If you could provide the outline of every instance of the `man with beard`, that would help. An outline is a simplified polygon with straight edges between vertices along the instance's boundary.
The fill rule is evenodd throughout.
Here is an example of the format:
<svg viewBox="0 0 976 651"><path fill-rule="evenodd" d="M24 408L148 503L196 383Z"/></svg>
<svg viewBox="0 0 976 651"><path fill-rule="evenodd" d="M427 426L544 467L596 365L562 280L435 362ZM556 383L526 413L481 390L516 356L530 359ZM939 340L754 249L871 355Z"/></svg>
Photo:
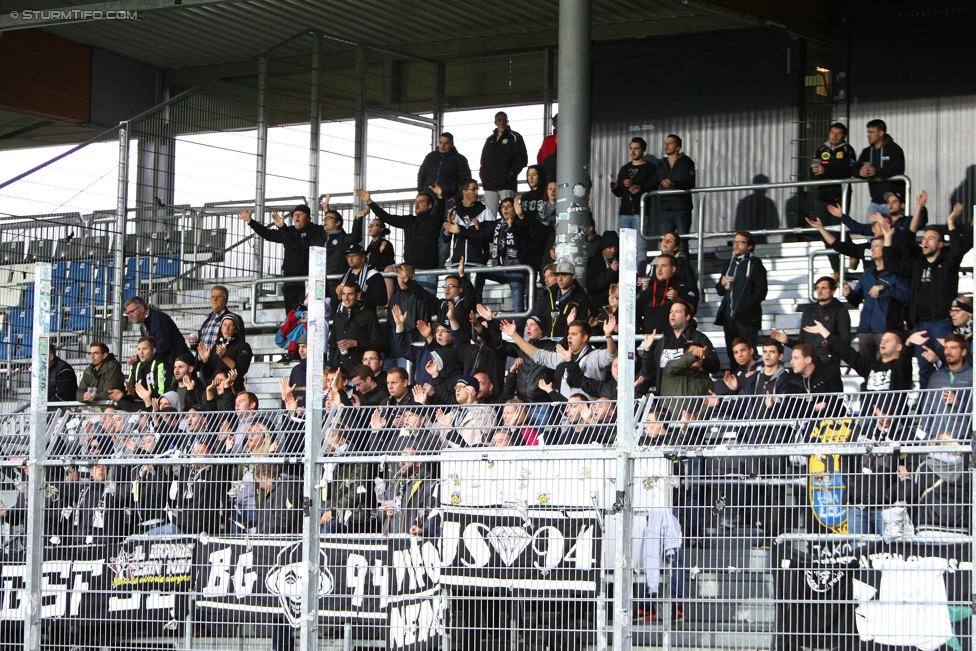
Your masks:
<svg viewBox="0 0 976 651"><path fill-rule="evenodd" d="M189 354L183 354L176 359L173 371L173 381L167 390L174 391L179 395L183 410L205 403L205 385L195 372L196 358Z"/></svg>

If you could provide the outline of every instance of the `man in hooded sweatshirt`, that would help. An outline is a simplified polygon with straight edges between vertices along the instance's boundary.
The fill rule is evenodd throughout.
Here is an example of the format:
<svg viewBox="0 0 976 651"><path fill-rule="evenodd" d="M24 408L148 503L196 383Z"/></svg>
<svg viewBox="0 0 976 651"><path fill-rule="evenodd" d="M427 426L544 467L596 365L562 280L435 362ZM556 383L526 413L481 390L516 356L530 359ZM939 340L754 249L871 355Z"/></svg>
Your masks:
<svg viewBox="0 0 976 651"><path fill-rule="evenodd" d="M594 305L602 306L606 300L610 286L619 283L619 262L618 258L619 238L617 231L604 231L599 241L597 254L590 258L587 271L587 292Z"/></svg>
<svg viewBox="0 0 976 651"><path fill-rule="evenodd" d="M872 181L868 184L870 201L867 211L869 216L875 213L888 214L888 207L884 196L887 192L904 193L905 187L904 182L887 180L892 177L905 174L905 157L902 149L887 133L886 123L878 118L867 122L867 138L870 145L863 149L853 167L854 176Z"/></svg>
<svg viewBox="0 0 976 651"><path fill-rule="evenodd" d="M205 380L209 382L217 372L226 372L232 369L237 371L233 389L235 394L244 390L244 377L248 371L253 357L252 349L245 339L243 322L239 315L229 313L221 320L221 333L211 350L204 349L202 342L197 346L200 357L203 362L201 372Z"/></svg>

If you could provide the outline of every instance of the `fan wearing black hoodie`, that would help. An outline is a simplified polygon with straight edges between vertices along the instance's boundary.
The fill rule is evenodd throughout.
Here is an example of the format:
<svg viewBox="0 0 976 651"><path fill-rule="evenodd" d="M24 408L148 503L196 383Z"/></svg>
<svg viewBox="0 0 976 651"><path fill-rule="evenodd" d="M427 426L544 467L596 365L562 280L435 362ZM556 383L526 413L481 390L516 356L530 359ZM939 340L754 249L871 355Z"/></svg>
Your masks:
<svg viewBox="0 0 976 651"><path fill-rule="evenodd" d="M417 193L425 193L429 187L440 185L448 194L451 199L458 194L460 181L471 178L471 173L467 159L457 151L454 145L454 139L452 133L444 132L439 135L437 148L426 156L418 171L417 184Z"/></svg>
<svg viewBox="0 0 976 651"><path fill-rule="evenodd" d="M201 370L205 380L209 382L213 377L215 373L234 369L238 372L233 388L235 394L244 390L244 377L249 369L253 356L250 345L246 342L243 323L240 316L228 313L222 320L220 326L220 335L212 348L208 350L204 348L202 342L198 346L198 351L203 364Z"/></svg>
<svg viewBox="0 0 976 651"><path fill-rule="evenodd" d="M555 228L553 224L544 220L541 212L544 204L549 204L545 194L547 186L545 173L540 165L531 165L526 172L526 179L530 190L522 194L519 202L515 204L516 212L520 219L525 219L530 229L536 234L529 243L529 254L532 264L537 271L541 270L545 244L548 240L549 230Z"/></svg>
<svg viewBox="0 0 976 651"><path fill-rule="evenodd" d="M335 312L333 326L329 332L329 365L340 366L350 371L361 363L364 350L374 350L382 352L387 349L384 334L374 312L364 308L361 302L362 291L357 285L351 283L338 286L338 291L341 304Z"/></svg>
<svg viewBox="0 0 976 651"><path fill-rule="evenodd" d="M597 249L597 253L589 259L587 273L587 292L596 306L600 305L608 293L611 286L619 283L619 261L617 257L619 245L619 237L616 231L605 231L601 237Z"/></svg>
<svg viewBox="0 0 976 651"><path fill-rule="evenodd" d="M502 198L515 196L518 176L528 163L528 159L524 140L520 134L511 130L506 113L498 112L495 116L494 123L496 128L486 140L482 151L480 163L480 175L485 191L485 201L493 212Z"/></svg>
<svg viewBox="0 0 976 651"><path fill-rule="evenodd" d="M887 181L892 177L904 174L906 166L904 153L901 147L895 143L888 134L885 122L879 118L867 122L867 138L870 145L863 149L853 167L853 175L872 181L868 184L871 202L867 211L867 216L880 211L883 215L888 213L887 203L883 195L888 192L894 192L903 195L905 188L904 182Z"/></svg>

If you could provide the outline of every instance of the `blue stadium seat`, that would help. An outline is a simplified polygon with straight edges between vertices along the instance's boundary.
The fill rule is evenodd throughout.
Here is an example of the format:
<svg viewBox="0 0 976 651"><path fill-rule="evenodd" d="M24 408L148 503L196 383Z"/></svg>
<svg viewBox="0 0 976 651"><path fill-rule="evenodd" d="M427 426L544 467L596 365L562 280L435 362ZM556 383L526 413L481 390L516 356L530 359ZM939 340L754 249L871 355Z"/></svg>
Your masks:
<svg viewBox="0 0 976 651"><path fill-rule="evenodd" d="M148 257L142 257L138 258L128 258L126 268L128 277L129 273L135 274L137 270L140 276L145 277L149 276L150 272L152 259Z"/></svg>
<svg viewBox="0 0 976 651"><path fill-rule="evenodd" d="M180 273L180 260L179 256L172 256L170 257L161 257L157 259L155 271L157 276L178 276Z"/></svg>
<svg viewBox="0 0 976 651"><path fill-rule="evenodd" d="M32 309L34 304L34 287L31 285L26 285L22 300L22 307L29 309Z"/></svg>
<svg viewBox="0 0 976 651"><path fill-rule="evenodd" d="M69 263L65 261L54 262L52 266L52 280L55 282L66 279L68 274L69 267Z"/></svg>
<svg viewBox="0 0 976 651"><path fill-rule="evenodd" d="M68 314L65 321L65 329L69 331L80 331L87 330L91 327L92 319L92 315L91 308L85 307L68 309Z"/></svg>
<svg viewBox="0 0 976 651"><path fill-rule="evenodd" d="M12 329L14 333L28 333L32 332L33 326L33 309L27 310L19 310L11 312L9 316L11 321Z"/></svg>
<svg viewBox="0 0 976 651"><path fill-rule="evenodd" d="M114 278L114 261L110 260L106 260L102 261L96 261L94 264L94 281L100 283L106 283L112 281Z"/></svg>
<svg viewBox="0 0 976 651"><path fill-rule="evenodd" d="M85 304L85 298L84 285L77 283L73 283L66 286L62 292L61 305L63 307L73 307Z"/></svg>
<svg viewBox="0 0 976 651"><path fill-rule="evenodd" d="M126 301L133 297L137 296L136 284L134 280L124 283L123 288L123 301Z"/></svg>
<svg viewBox="0 0 976 651"><path fill-rule="evenodd" d="M10 344L13 348L11 357L15 359L31 358L32 338L29 336L25 337L17 334L14 339Z"/></svg>
<svg viewBox="0 0 976 651"><path fill-rule="evenodd" d="M111 299L110 293L108 290L108 285L97 282L90 286L90 297L95 304L107 304Z"/></svg>
<svg viewBox="0 0 976 651"><path fill-rule="evenodd" d="M72 261L69 266L67 279L74 281L85 283L90 282L92 278L93 263L90 261Z"/></svg>

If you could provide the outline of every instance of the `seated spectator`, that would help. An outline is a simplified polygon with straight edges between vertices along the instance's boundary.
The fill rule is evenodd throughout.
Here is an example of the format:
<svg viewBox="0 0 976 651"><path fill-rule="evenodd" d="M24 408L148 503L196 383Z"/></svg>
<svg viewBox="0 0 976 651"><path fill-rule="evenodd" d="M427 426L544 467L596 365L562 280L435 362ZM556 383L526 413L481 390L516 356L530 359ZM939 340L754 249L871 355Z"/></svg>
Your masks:
<svg viewBox="0 0 976 651"><path fill-rule="evenodd" d="M125 313L133 323L140 325L142 337L153 336L157 349L156 356L171 369L177 356L190 352L180 331L170 316L158 310L151 310L141 297L136 296L127 300L124 305ZM127 360L130 366L139 361L135 355Z"/></svg>
<svg viewBox="0 0 976 651"><path fill-rule="evenodd" d="M385 280L380 272L366 265L366 252L360 244L354 243L345 248L345 252L348 268L339 282L339 286L354 284L362 289L360 300L364 308L375 312L377 308L385 306L389 300Z"/></svg>
<svg viewBox="0 0 976 651"><path fill-rule="evenodd" d="M555 273L556 283L547 289L536 306L534 314L545 324L544 331L547 337L557 340L567 336L568 316L573 311L576 319L587 321L591 315L591 310L588 296L576 279L574 265L570 262L560 262L556 267Z"/></svg>
<svg viewBox="0 0 976 651"><path fill-rule="evenodd" d="M933 373L929 383L929 391L922 394L918 413L926 415L921 419L920 430L930 436L936 432L947 433L961 439L969 438L971 429L970 416L972 409L973 368L968 361L968 348L966 340L960 335L950 334L945 337L943 346L944 366L928 346L923 346L931 362L941 366Z"/></svg>
<svg viewBox="0 0 976 651"><path fill-rule="evenodd" d="M198 345L198 352L203 363L201 370L203 377L209 379L217 372L235 370L237 374L233 389L236 393L244 390L244 378L250 367L253 355L250 345L246 341L242 319L237 314L227 314L221 322L221 333L210 350L204 349L202 342Z"/></svg>
<svg viewBox="0 0 976 651"><path fill-rule="evenodd" d="M542 432L530 425L530 416L528 408L519 398L511 398L505 402L502 412L502 426L497 429L492 439L492 446L498 447L517 446L533 446L543 444Z"/></svg>
<svg viewBox="0 0 976 651"><path fill-rule="evenodd" d="M70 401L74 400L78 390L77 377L73 368L65 361L56 355L57 347L52 341L48 346L49 353L47 402Z"/></svg>
<svg viewBox="0 0 976 651"><path fill-rule="evenodd" d="M918 531L934 530L961 533L970 533L972 501L971 475L962 452L942 452L939 447L956 446L961 445L950 432L936 434L929 444L933 449L912 475L914 512L912 518Z"/></svg>
<svg viewBox="0 0 976 651"><path fill-rule="evenodd" d="M589 259L587 274L587 291L591 301L602 301L611 287L619 283L619 263L618 259L619 237L615 231L605 231L601 237L597 246L598 252Z"/></svg>
<svg viewBox="0 0 976 651"><path fill-rule="evenodd" d="M196 358L188 353L178 357L174 365L173 374L173 381L167 389L177 393L185 410L193 406L202 405L205 401L205 385L197 375L195 369L197 362Z"/></svg>
<svg viewBox="0 0 976 651"><path fill-rule="evenodd" d="M502 331L509 336L522 351L535 362L555 371L553 384L557 392L567 398L582 391L571 385L567 372L567 362L576 362L586 377L601 381L616 355L616 343L613 337L613 329L616 325L616 320L612 319L605 324L604 330L607 340L607 349L594 349L589 345L590 327L586 321L576 320L569 324L567 337L568 349L557 345L555 351L538 348L525 340L518 334L514 323L506 322L501 323ZM586 396L589 400L595 396Z"/></svg>
<svg viewBox="0 0 976 651"><path fill-rule="evenodd" d="M156 357L156 346L155 339L150 336L144 336L137 341L137 362L131 366L126 385L126 392L125 397L119 390L112 390L108 393L112 399L120 404L124 402L134 406L138 397L135 388L137 384L150 391L153 397L160 397L172 382L172 374L169 366L163 361Z"/></svg>
<svg viewBox="0 0 976 651"><path fill-rule="evenodd" d="M783 344L792 348L799 343L810 343L817 351L820 358L820 365L834 369L839 373L841 359L837 351L850 348L851 325L848 310L834 296L838 284L832 277L826 276L817 280L815 286L816 303L809 306L804 310L798 337L794 338L788 337L784 330L770 330L770 336ZM822 324L823 328L836 342L836 348L828 345L826 339L827 335L821 335L821 329L813 326L817 323Z"/></svg>
<svg viewBox="0 0 976 651"><path fill-rule="evenodd" d="M342 303L335 312L334 322L329 334L329 364L350 370L362 362L363 350L385 350L385 338L375 313L364 308L360 300L362 293L357 284L339 284L337 290Z"/></svg>
<svg viewBox="0 0 976 651"><path fill-rule="evenodd" d="M89 355L91 362L82 375L81 384L76 391L75 400L82 402L89 402L97 400L109 400L113 398L109 395L111 391L118 391L120 398L125 390L125 386L120 364L104 342L95 342L90 345Z"/></svg>
<svg viewBox="0 0 976 651"><path fill-rule="evenodd" d="M216 285L211 289L210 298L211 312L204 321L197 333L190 335L187 341L190 347L195 350L200 343L204 343L204 348L208 350L212 348L220 334L220 328L223 318L231 313L227 307L229 296L228 289L221 285Z"/></svg>

